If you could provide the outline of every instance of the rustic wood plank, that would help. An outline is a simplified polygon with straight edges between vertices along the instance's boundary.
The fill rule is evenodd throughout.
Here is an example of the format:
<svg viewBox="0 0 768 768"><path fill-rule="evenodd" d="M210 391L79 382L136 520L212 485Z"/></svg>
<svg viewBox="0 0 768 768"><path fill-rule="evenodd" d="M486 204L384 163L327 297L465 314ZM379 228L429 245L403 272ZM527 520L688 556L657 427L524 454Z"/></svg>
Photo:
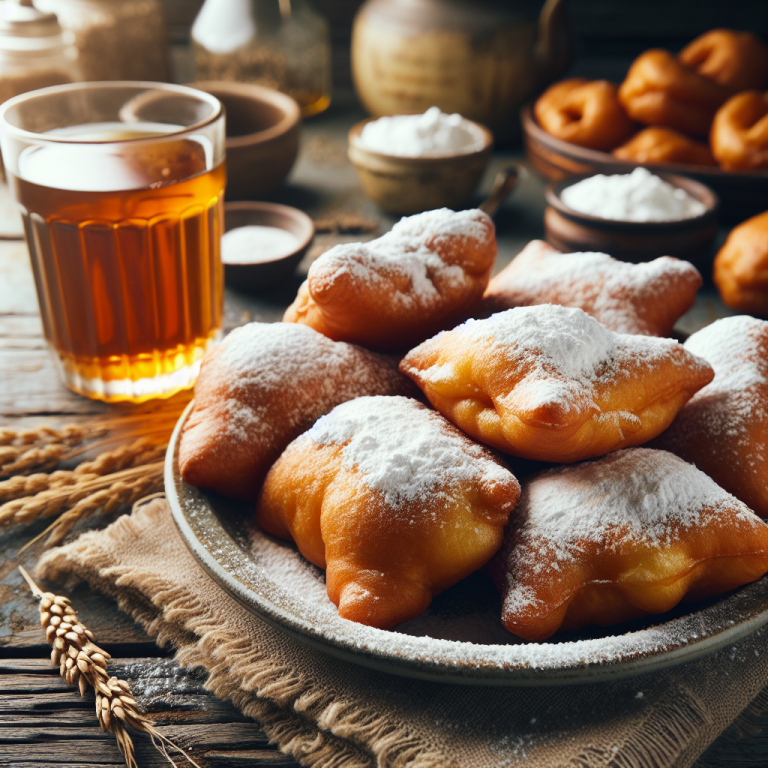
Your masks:
<svg viewBox="0 0 768 768"><path fill-rule="evenodd" d="M76 689L66 685L50 662L44 659L0 659L0 764L61 765L79 765L86 753L91 765L120 765L113 738L102 733L95 718L91 693L81 699ZM202 765L297 765L272 746L260 725L237 710L231 703L218 700L204 688L206 674L200 670L183 670L171 659L127 659L111 660L108 671L128 681L141 711L148 715L163 735L189 750ZM142 734L135 738L140 765L152 768L160 763Z"/></svg>

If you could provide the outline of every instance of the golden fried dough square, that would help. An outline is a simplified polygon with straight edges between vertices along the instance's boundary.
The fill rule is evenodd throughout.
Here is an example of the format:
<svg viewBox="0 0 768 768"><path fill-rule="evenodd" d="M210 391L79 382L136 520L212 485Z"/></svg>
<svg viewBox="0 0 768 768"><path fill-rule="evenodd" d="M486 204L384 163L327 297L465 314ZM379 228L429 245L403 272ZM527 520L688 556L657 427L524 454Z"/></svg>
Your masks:
<svg viewBox="0 0 768 768"><path fill-rule="evenodd" d="M401 219L385 236L368 243L336 245L313 263L296 299L284 314L284 321L305 324L335 340L351 342L380 351L403 351L436 333L471 316L478 306L489 279L497 252L494 225L489 216L480 210L455 211L440 209Z"/></svg>
<svg viewBox="0 0 768 768"><path fill-rule="evenodd" d="M256 509L256 523L269 534L294 541L305 558L326 571L328 597L339 607L339 616L378 628L390 628L423 612L436 594L485 564L501 545L503 528L519 497L519 486L513 474L489 451L473 442L437 413L414 400L401 397L364 397L341 404L290 445L268 473Z"/></svg>
<svg viewBox="0 0 768 768"><path fill-rule="evenodd" d="M594 461L548 470L523 482L520 503L507 525L503 547L487 567L502 594L502 621L509 631L528 640L543 640L560 630L574 630L589 624L606 626L640 616L668 611L682 600L694 600L718 594L757 579L768 571L768 527L747 507L690 464L665 451L638 448L619 451Z"/></svg>
<svg viewBox="0 0 768 768"><path fill-rule="evenodd" d="M680 343L669 339L614 333L580 310L550 304L507 310L484 320L470 320L455 329L435 336L407 354L399 367L418 384L435 407L462 430L479 441L516 456L543 461L570 463L646 442L666 428L689 398L714 377L709 364L686 351Z"/></svg>
<svg viewBox="0 0 768 768"><path fill-rule="evenodd" d="M181 475L186 482L236 499L255 500L266 473L285 447L319 418L341 402L363 395L411 394L418 391L397 370L395 360L345 343L335 342L307 327L283 323L252 323L235 330L219 345L205 355L195 387L195 403L181 433L179 459Z"/></svg>
<svg viewBox="0 0 768 768"><path fill-rule="evenodd" d="M692 335L684 344L687 350L706 359L715 371L714 380L694 395L677 416L670 427L653 442L655 446L668 450L691 462L762 517L768 517L768 322L747 316L739 316L719 320Z"/></svg>
<svg viewBox="0 0 768 768"><path fill-rule="evenodd" d="M562 253L545 242L535 240L528 244L510 264L491 280L483 300L483 316L511 308L549 303L581 309L611 330L621 333L661 336L668 336L678 318L689 310L702 283L698 270L688 262L664 256L647 263L631 264L619 261L604 253Z"/></svg>

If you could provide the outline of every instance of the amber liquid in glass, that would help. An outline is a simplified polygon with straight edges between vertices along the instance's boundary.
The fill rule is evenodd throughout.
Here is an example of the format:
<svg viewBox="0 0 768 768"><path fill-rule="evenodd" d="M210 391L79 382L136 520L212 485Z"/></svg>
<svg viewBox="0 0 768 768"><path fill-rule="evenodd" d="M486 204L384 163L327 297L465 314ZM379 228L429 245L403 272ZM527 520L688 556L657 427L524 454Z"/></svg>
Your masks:
<svg viewBox="0 0 768 768"><path fill-rule="evenodd" d="M223 272L220 259L225 177L224 164L207 171L205 140L165 139L160 141L105 145L97 163L76 144L47 145L19 157L19 176L8 174L22 212L46 338L58 357L63 380L71 389L90 397L110 401L138 401L170 395L193 384L203 353L221 332L223 303ZM106 125L67 129L67 135L86 141L142 138L159 135L157 130Z"/></svg>

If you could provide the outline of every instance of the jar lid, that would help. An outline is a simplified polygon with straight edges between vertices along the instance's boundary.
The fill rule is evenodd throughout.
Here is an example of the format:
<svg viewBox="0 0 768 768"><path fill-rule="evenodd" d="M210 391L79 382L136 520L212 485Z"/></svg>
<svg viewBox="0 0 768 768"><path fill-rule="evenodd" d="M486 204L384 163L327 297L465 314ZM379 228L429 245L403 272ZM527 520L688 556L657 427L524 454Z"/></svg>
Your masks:
<svg viewBox="0 0 768 768"><path fill-rule="evenodd" d="M62 29L55 14L43 12L34 7L32 0L3 0L0 4L0 34L21 37L49 37L61 35Z"/></svg>

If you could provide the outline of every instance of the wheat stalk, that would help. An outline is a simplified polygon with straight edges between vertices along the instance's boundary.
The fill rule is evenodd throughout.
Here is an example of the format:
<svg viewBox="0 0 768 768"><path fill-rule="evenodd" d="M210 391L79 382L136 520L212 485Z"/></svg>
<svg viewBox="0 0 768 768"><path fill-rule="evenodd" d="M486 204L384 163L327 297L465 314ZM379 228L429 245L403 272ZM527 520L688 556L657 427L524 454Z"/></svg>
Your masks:
<svg viewBox="0 0 768 768"><path fill-rule="evenodd" d="M128 732L128 727L147 733L158 750L162 752L172 765L176 765L167 753L164 744L168 745L182 754L195 768L201 768L184 750L162 735L140 711L127 682L109 675L106 665L111 656L96 644L94 636L77 617L69 599L40 589L23 567L19 566L19 570L35 596L40 599L40 620L48 642L52 645L51 660L54 665L58 665L61 677L70 685L77 685L83 698L89 686L94 689L97 715L102 731L113 733L128 768L138 768L132 740Z"/></svg>
<svg viewBox="0 0 768 768"><path fill-rule="evenodd" d="M0 506L0 527L21 522L27 523L39 519L55 515L68 506L67 510L58 516L56 520L19 550L19 555L46 534L50 534L46 545L50 546L60 542L78 521L100 509L109 514L122 505L130 505L145 496L162 489L164 462L137 466L102 477L95 477L85 482L46 491L33 496L13 500Z"/></svg>
<svg viewBox="0 0 768 768"><path fill-rule="evenodd" d="M83 462L72 471L60 470L50 473L38 473L30 475L18 475L0 482L0 504L13 500L35 495L50 490L67 486L72 486L127 468L156 462L164 456L166 446L164 442L156 442L146 437L142 437L126 445L122 445L115 449L101 453L95 460ZM0 512L0 525L2 520L2 512Z"/></svg>
<svg viewBox="0 0 768 768"><path fill-rule="evenodd" d="M55 467L67 450L67 446L63 444L52 443L47 445L30 447L25 445L0 447L0 477L24 473L29 471Z"/></svg>
<svg viewBox="0 0 768 768"><path fill-rule="evenodd" d="M75 445L86 440L103 433L105 429L103 422L96 424L82 425L72 424L59 429L45 426L29 429L21 429L17 430L6 428L0 429L0 445L25 445L30 446L47 444L52 442L70 445Z"/></svg>

